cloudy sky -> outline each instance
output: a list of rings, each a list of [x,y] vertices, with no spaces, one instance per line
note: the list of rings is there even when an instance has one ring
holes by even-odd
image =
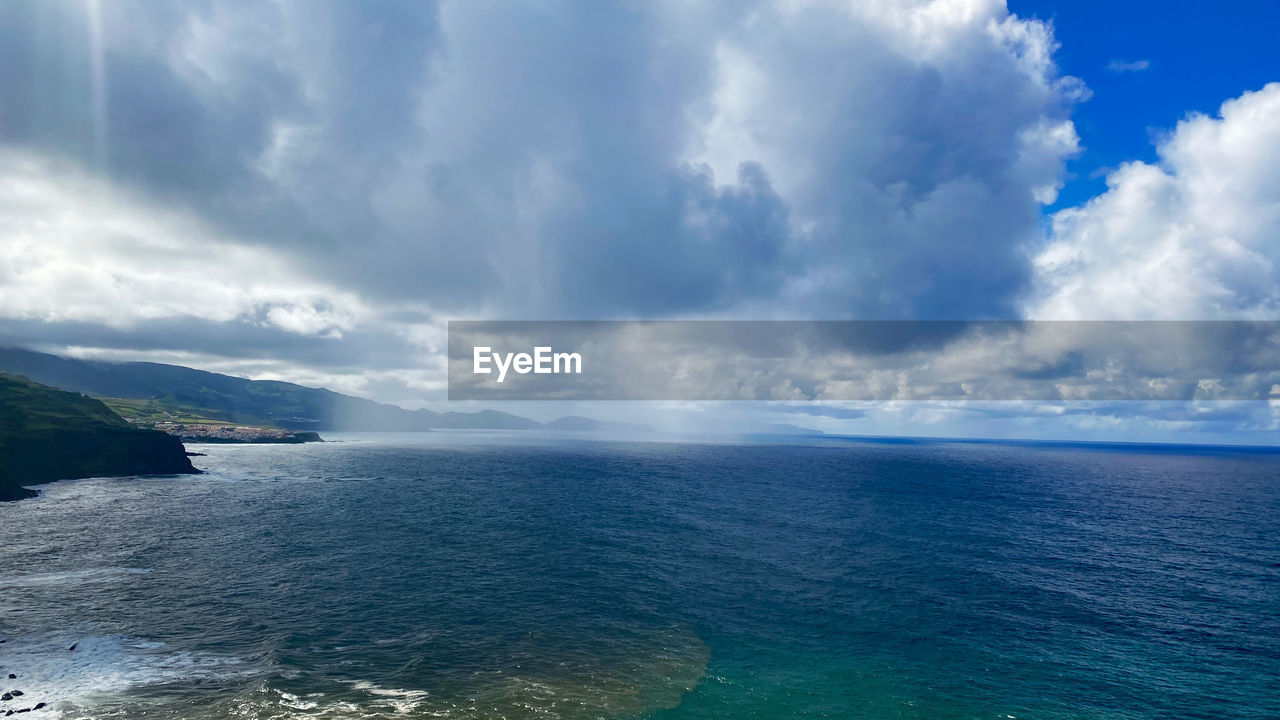
[[[1268,3],[1134,5],[1122,11],[1076,3],[956,0],[553,2],[193,2],[5,0],[0,6],[0,343],[90,357],[160,360],[255,377],[286,379],[416,407],[443,404],[445,320],[452,319],[1280,319],[1280,63],[1267,32],[1278,12]],[[827,429],[955,432],[981,420],[992,433],[1040,432],[1046,417],[1066,429],[1133,427],[1133,437],[1205,427],[1222,437],[1255,437],[1280,428],[1266,403],[1230,409],[908,407],[860,410],[785,408]]]

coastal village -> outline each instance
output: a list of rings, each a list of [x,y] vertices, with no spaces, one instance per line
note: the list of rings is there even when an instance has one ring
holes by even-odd
[[[215,424],[160,422],[151,426],[187,441],[211,443],[298,443],[323,441],[316,432],[290,430],[277,428]]]

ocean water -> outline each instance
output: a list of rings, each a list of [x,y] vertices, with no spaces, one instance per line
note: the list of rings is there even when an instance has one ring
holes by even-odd
[[[206,476],[72,481],[49,485],[39,499],[0,505],[0,671],[20,676],[0,683],[26,692],[0,709],[50,703],[29,718],[943,718],[1280,718],[1280,454],[1239,450],[811,439],[724,444],[630,443],[498,433],[435,433],[418,435],[347,435],[332,443],[295,446],[194,446]]]

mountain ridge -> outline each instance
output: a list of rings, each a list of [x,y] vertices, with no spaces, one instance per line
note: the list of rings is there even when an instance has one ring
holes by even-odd
[[[438,429],[564,429],[562,419],[545,423],[492,409],[474,412],[411,410],[329,390],[274,380],[254,380],[181,366],[149,362],[114,362],[71,358],[14,347],[0,349],[0,372],[22,375],[40,383],[110,401],[130,401],[112,406],[136,405],[139,412],[154,410],[158,416],[184,414],[225,422],[312,431],[422,431]],[[574,417],[571,429],[613,429],[616,424]],[[628,428],[652,430],[638,425]]]

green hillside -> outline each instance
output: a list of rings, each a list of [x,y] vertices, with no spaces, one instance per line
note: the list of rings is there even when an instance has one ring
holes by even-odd
[[[40,383],[101,399],[117,414],[132,421],[151,424],[160,422],[246,425],[308,431],[418,431],[438,429],[494,429],[652,432],[647,426],[628,423],[608,423],[580,417],[569,417],[545,423],[494,410],[437,413],[427,410],[411,410],[326,390],[277,381],[252,380],[172,365],[144,362],[118,363],[80,360],[15,348],[0,348],[0,372],[24,376]]]
[[[251,380],[178,366],[144,362],[115,363],[72,359],[21,349],[0,349],[0,372],[22,375],[41,383],[104,399],[123,415],[140,420],[186,422],[209,421],[304,430],[420,431],[438,428],[531,429],[541,427],[537,421],[495,411],[472,413],[437,413],[425,410],[414,411],[321,389],[276,381]]]
[[[33,496],[23,486],[63,479],[98,476],[193,473],[198,472],[191,464],[180,440],[162,432],[135,428],[97,400],[30,381],[23,378],[0,373],[0,499],[7,500]]]

